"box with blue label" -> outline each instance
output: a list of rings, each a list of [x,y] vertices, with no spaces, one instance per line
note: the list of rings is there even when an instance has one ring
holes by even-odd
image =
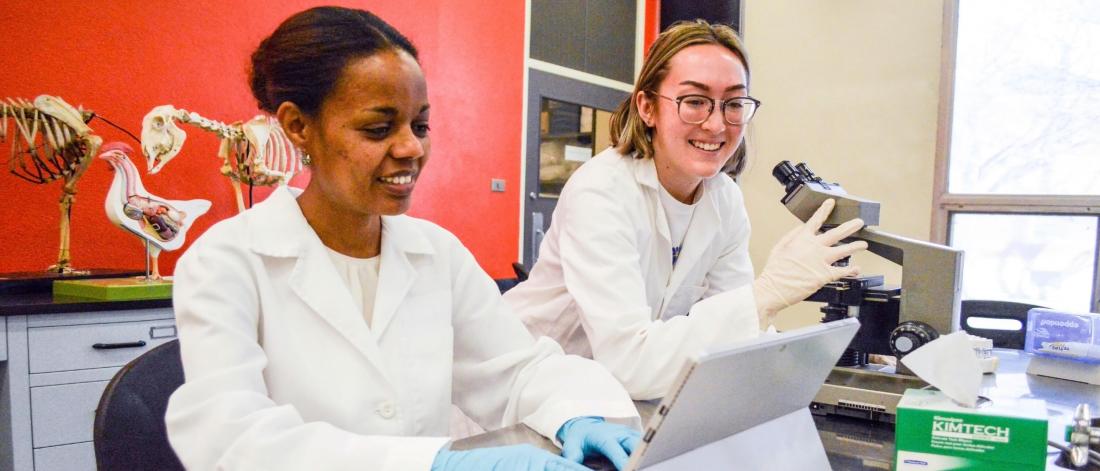
[[[1100,315],[1092,314],[1077,314],[1037,308],[1029,310],[1025,342],[1025,351],[1041,356],[1067,359],[1089,363],[1100,363],[1100,326]]]
[[[1048,423],[1045,401],[1037,399],[1007,399],[984,403],[975,408],[961,407],[939,391],[908,389],[898,404],[896,420],[896,470],[983,470],[994,469],[1007,471],[1045,469]]]

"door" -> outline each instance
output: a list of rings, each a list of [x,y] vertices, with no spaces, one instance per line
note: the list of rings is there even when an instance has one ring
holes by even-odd
[[[528,89],[525,187],[527,194],[524,212],[523,262],[529,268],[534,265],[544,235],[551,223],[551,217],[561,190],[571,174],[586,160],[610,146],[609,120],[613,111],[629,96],[628,92],[578,80],[535,69],[529,69]]]

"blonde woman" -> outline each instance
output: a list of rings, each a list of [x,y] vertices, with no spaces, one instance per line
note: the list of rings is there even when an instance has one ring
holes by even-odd
[[[616,111],[611,120],[612,146],[583,165],[565,185],[530,278],[504,295],[534,334],[553,337],[570,353],[592,357],[610,369],[636,400],[663,396],[689,354],[709,345],[756,336],[779,310],[805,298],[827,282],[858,273],[858,267],[832,267],[831,263],[867,247],[864,241],[833,247],[864,224],[856,219],[822,234],[817,234],[834,203],[826,202],[809,222],[788,234],[777,244],[760,276],[755,279],[748,251],[750,228],[740,189],[729,174],[738,174],[745,164],[744,131],[761,103],[750,95],[748,57],[738,35],[729,27],[700,21],[675,24],[659,36],[651,48],[631,96]]]

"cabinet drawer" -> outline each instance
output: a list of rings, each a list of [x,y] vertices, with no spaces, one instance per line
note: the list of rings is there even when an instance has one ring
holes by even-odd
[[[93,442],[80,443],[34,450],[34,471],[96,471]]]
[[[29,373],[36,373],[122,366],[142,353],[160,344],[175,338],[176,332],[173,319],[131,322],[37,327],[28,329]]]
[[[33,447],[37,448],[91,441],[93,437],[93,428],[95,412],[100,398],[108,382],[99,382],[79,383],[31,388],[31,407]]]

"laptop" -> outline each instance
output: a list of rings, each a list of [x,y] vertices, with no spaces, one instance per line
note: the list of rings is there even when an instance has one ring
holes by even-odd
[[[768,463],[777,455],[818,451],[821,457],[811,456],[808,461],[793,456],[780,456],[782,463],[818,463],[826,457],[807,409],[834,365],[859,329],[859,322],[855,317],[760,337],[699,353],[687,361],[668,395],[662,399],[645,426],[642,440],[632,454],[628,465],[623,471],[660,471],[666,469],[698,469],[701,464],[712,468],[718,464],[740,468],[744,465]],[[605,458],[598,461],[586,461],[585,465],[597,470],[614,468]],[[800,444],[797,449],[781,452],[775,439]],[[793,440],[798,432],[802,439]]]

